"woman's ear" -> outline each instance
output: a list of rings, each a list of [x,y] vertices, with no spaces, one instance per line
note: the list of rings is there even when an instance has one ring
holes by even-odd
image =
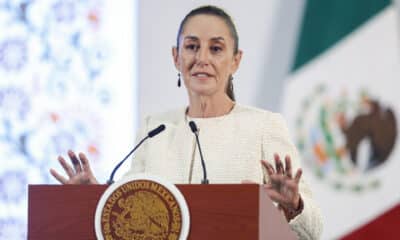
[[[177,70],[180,71],[179,68],[180,70],[180,64],[178,58],[178,48],[174,46],[172,48],[172,53],[174,64]]]
[[[239,67],[243,53],[242,49],[241,51],[240,49],[234,56],[232,69],[233,71],[233,73],[235,73]]]

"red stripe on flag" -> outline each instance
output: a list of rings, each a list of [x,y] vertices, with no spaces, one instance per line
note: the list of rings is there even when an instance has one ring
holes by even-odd
[[[386,212],[382,215],[373,220],[367,224],[359,228],[347,235],[342,238],[343,240],[362,239],[383,239],[387,240],[394,239],[400,239],[400,203],[398,205]]]

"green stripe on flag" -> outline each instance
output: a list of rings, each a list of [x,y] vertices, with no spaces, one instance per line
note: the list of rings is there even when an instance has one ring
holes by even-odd
[[[392,2],[389,0],[308,0],[306,5],[296,53],[292,68],[292,72],[296,70],[318,55],[322,53],[364,23],[371,17],[378,13]]]

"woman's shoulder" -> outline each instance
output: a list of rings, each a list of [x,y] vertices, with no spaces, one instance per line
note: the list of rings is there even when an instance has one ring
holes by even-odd
[[[255,119],[259,119],[263,121],[267,120],[268,121],[284,121],[284,120],[281,114],[279,113],[251,106],[241,104],[237,104],[235,108],[235,112],[238,116],[242,117],[246,117]]]
[[[270,134],[278,132],[285,133],[288,131],[287,123],[282,114],[255,107],[251,106],[242,105],[238,105],[236,111],[237,117],[241,123],[246,124],[251,127],[257,129],[257,131],[263,132],[265,134]]]

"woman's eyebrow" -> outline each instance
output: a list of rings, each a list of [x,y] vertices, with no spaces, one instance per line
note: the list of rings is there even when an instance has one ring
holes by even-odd
[[[200,39],[198,37],[189,35],[190,36],[185,36],[185,38],[183,39],[188,40],[192,40],[197,41]]]
[[[214,41],[223,42],[226,40],[222,37],[213,37],[212,39],[211,37],[211,41]]]
[[[190,40],[197,41],[200,39],[196,36],[188,35],[189,36],[185,36],[184,39],[185,40]],[[220,37],[213,37],[210,39],[211,41],[220,42],[224,42],[225,40],[224,38],[219,36]]]

